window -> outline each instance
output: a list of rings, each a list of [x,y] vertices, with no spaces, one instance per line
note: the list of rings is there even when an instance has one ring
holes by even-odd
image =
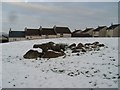
[[[46,35],[45,38],[48,38],[48,35]]]
[[[61,32],[60,37],[63,37],[63,33],[62,34]]]

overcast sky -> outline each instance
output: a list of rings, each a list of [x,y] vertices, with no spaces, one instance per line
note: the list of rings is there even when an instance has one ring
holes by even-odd
[[[53,27],[54,25],[61,26],[68,26],[71,30],[72,31],[75,29],[80,29],[84,30],[87,27],[91,27],[95,28],[99,25],[104,25],[109,26],[112,22],[114,23],[118,23],[118,5],[117,0],[115,1],[117,2],[44,2],[46,0],[38,0],[43,2],[28,2],[34,0],[16,0],[17,2],[7,2],[11,0],[4,0],[7,1],[2,3],[2,28],[3,32],[8,32],[10,27],[13,30],[24,30],[25,27],[34,28],[39,28],[40,26],[47,27]],[[19,2],[20,1],[27,1],[25,2]],[[55,0],[51,0],[53,1]],[[0,14],[1,16],[1,12]]]

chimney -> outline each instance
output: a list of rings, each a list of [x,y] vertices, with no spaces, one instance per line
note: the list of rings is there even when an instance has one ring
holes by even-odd
[[[56,26],[55,24],[53,28],[54,28],[55,30]]]
[[[112,27],[113,23],[113,21],[111,24]]]
[[[10,27],[9,32],[11,32],[11,28]]]
[[[26,26],[24,30],[27,31],[27,27]]]
[[[39,29],[42,30],[42,26],[41,25]]]

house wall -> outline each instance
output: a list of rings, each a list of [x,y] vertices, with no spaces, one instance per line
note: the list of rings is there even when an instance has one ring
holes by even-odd
[[[106,37],[112,37],[113,35],[113,30],[107,30]]]
[[[87,33],[90,35],[93,35],[93,30],[89,30]]]
[[[120,37],[120,26],[118,27],[116,27],[113,31],[113,37]]]
[[[87,32],[85,33],[90,35],[93,36],[93,29],[92,29]]]
[[[93,37],[99,37],[99,31],[93,31]]]
[[[35,39],[41,39],[41,36],[25,36],[25,38],[30,40]]]
[[[9,37],[9,42],[17,41],[21,41],[26,39],[24,38],[13,38]]]
[[[71,37],[71,34],[66,34],[60,35],[62,34],[57,34],[57,38],[62,37]]]
[[[56,38],[58,36],[54,35],[42,35],[41,37],[42,39],[49,38]]]
[[[99,36],[101,37],[105,37],[107,32],[106,28],[107,30],[107,27],[104,28],[99,31]]]

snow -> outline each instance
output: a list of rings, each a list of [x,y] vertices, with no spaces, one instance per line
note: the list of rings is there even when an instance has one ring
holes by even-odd
[[[45,39],[35,40],[25,41],[13,42],[1,44],[2,46],[2,87],[5,88],[118,88],[118,78],[116,78],[118,73],[118,66],[119,68],[118,61],[118,38],[58,38],[56,39]],[[66,57],[61,57],[49,59],[44,59],[36,60],[32,59],[30,60],[28,59],[24,59],[23,56],[28,50],[33,49],[33,45],[35,44],[39,44],[49,42],[51,41],[57,43],[63,43],[70,44],[75,43],[77,44],[81,42],[82,43],[92,43],[96,41],[98,41],[104,44],[109,47],[107,48],[101,48],[100,51],[91,51],[84,54],[85,53],[80,53],[79,55],[73,54],[71,54],[70,50],[66,51],[68,52]]]
[[[0,45],[0,89],[2,89],[2,45]]]

